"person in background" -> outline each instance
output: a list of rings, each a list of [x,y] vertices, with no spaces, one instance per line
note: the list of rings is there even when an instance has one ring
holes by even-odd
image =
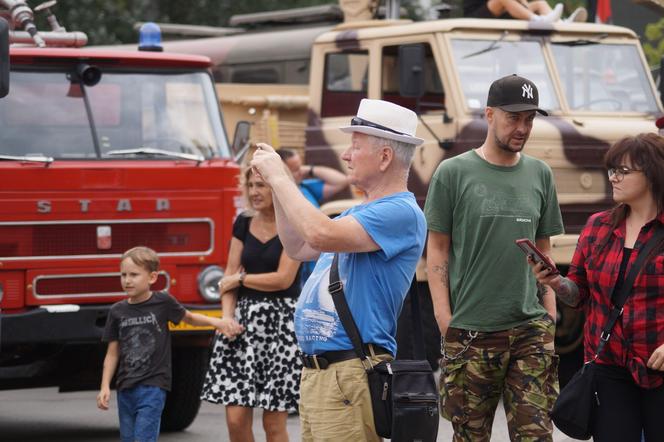
[[[616,206],[612,209],[592,215],[581,233],[567,276],[551,275],[549,270],[530,262],[538,281],[553,288],[559,300],[573,307],[582,308],[586,317],[584,328],[584,345],[585,361],[593,360],[608,313],[613,307],[612,296],[619,291],[638,254],[652,239],[655,232],[664,227],[664,138],[654,133],[622,138],[607,151],[605,160]],[[643,436],[647,442],[664,442],[664,425],[661,420],[664,407],[664,243],[659,243],[647,258],[624,305],[622,316],[618,319],[604,348],[596,362],[595,379],[599,402],[593,433],[594,442],[639,442]]]
[[[464,17],[481,18],[488,18],[515,19],[528,20],[538,22],[551,23],[559,21],[562,15],[564,7],[563,3],[557,3],[553,9],[551,8],[546,0],[536,0],[532,1],[522,0],[464,0]],[[585,22],[588,16],[586,8],[578,7],[565,21],[571,22]]]
[[[114,304],[110,309],[103,337],[108,344],[103,370],[100,392],[97,396],[97,407],[108,411],[110,398],[110,385],[115,373],[121,438],[122,442],[152,442],[158,439],[162,411],[165,403],[166,393],[171,387],[171,342],[168,322],[178,323],[182,321],[188,324],[199,326],[212,326],[220,330],[223,326],[222,320],[187,311],[175,298],[165,292],[152,292],[149,287],[157,281],[159,268],[159,256],[150,248],[139,246],[126,251],[121,257],[121,285],[128,298]]]
[[[528,237],[546,252],[550,249],[550,237],[564,232],[551,169],[542,161],[522,153],[531,132],[537,112],[547,115],[539,106],[537,87],[532,81],[512,74],[494,81],[490,87],[484,114],[488,125],[485,142],[480,147],[442,162],[432,178],[425,204],[425,213],[428,224],[427,260],[428,280],[436,318],[442,337],[441,409],[444,417],[452,422],[455,441],[489,442],[496,408],[502,396],[511,441],[552,441],[553,427],[549,414],[558,393],[557,361],[554,349],[556,307],[554,293],[537,284],[514,241]]]
[[[293,322],[293,313],[300,290],[298,276],[299,262],[287,256],[278,237],[271,189],[246,163],[241,172],[240,183],[242,192],[250,208],[235,219],[225,275],[220,282],[221,303],[224,312],[222,334],[216,336],[201,399],[226,406],[226,420],[231,441],[245,441],[254,440],[252,429],[253,408],[263,408],[263,426],[268,442],[288,441],[286,424],[288,413],[296,412],[299,399],[299,375],[301,363],[297,356],[297,348]],[[246,162],[252,158],[248,153]]]
[[[345,174],[333,168],[324,166],[304,165],[300,156],[296,150],[285,148],[281,148],[277,152],[290,171],[296,183],[307,200],[312,203],[315,207],[319,208],[322,202],[330,198],[348,187],[349,183],[348,178]],[[303,286],[313,270],[315,265],[315,261],[302,262],[301,273],[301,285]]]

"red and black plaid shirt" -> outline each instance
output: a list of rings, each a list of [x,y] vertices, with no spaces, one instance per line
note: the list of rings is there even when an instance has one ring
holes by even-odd
[[[654,350],[664,344],[664,253],[660,252],[645,262],[624,307],[623,315],[616,322],[609,340],[597,362],[626,367],[638,385],[644,388],[655,388],[664,384],[664,373],[647,369],[647,362]],[[591,216],[582,232],[567,276],[579,286],[580,299],[586,315],[584,334],[585,360],[589,361],[594,357],[602,330],[605,325],[612,307],[611,296],[618,277],[623,252],[625,233],[625,222],[612,230],[610,213],[606,211]],[[646,225],[640,231],[625,271],[626,278],[639,252],[653,236],[656,227],[664,228],[664,212]],[[609,237],[605,247],[600,247]]]

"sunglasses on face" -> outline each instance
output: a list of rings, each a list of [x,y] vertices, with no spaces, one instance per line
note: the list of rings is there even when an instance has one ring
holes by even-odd
[[[625,166],[620,166],[613,168],[608,168],[607,173],[609,180],[615,176],[615,180],[619,182],[623,180],[624,176],[630,174],[634,172],[640,172],[642,170],[629,168]]]

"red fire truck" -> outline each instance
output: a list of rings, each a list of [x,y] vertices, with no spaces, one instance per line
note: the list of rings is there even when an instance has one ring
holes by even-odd
[[[51,17],[52,31],[38,32],[34,26],[31,11],[23,1],[0,0],[0,14],[9,20],[9,54],[11,68],[9,93],[0,102],[0,389],[58,386],[63,391],[99,388],[104,348],[101,337],[110,305],[123,298],[119,275],[119,258],[124,251],[136,245],[146,245],[160,253],[162,268],[154,290],[167,290],[190,309],[206,314],[220,315],[217,281],[223,274],[233,219],[238,209],[237,170],[222,122],[208,58],[159,52],[94,50],[81,48],[87,37],[79,32],[67,32]],[[208,347],[213,331],[173,326],[173,388],[168,397],[161,427],[168,430],[182,430],[194,420],[200,404],[199,394],[208,358]]]

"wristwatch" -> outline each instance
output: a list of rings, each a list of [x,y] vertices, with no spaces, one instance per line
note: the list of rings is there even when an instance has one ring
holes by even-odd
[[[242,271],[244,272],[240,272],[239,277],[239,286],[243,286],[244,281],[246,274],[246,272]]]

